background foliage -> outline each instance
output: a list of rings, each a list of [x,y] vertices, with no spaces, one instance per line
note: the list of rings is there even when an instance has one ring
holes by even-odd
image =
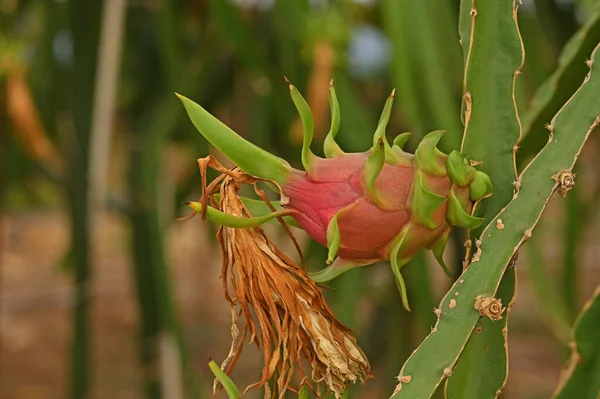
[[[286,75],[305,95],[315,115],[315,143],[322,143],[329,121],[327,98],[328,81],[334,77],[342,114],[339,142],[348,152],[368,149],[379,112],[389,91],[396,86],[396,103],[388,130],[392,136],[403,131],[415,132],[408,147],[413,149],[425,132],[446,128],[442,150],[459,149],[463,130],[460,118],[464,54],[459,41],[459,1],[258,0],[152,1],[0,0],[1,157],[2,251],[1,305],[3,350],[1,355],[0,390],[9,397],[196,397],[209,396],[212,376],[206,364],[208,352],[220,360],[227,353],[229,313],[219,290],[219,259],[208,224],[176,221],[182,200],[197,198],[200,180],[194,160],[210,150],[194,131],[173,92],[178,91],[195,100],[254,143],[300,165],[301,128],[282,76]],[[600,280],[598,234],[598,135],[592,136],[577,165],[578,183],[566,199],[555,197],[517,263],[519,291],[510,320],[509,350],[512,372],[503,396],[518,398],[549,397],[567,355],[572,323]],[[432,310],[451,284],[425,255],[418,255],[406,269],[413,312],[404,312],[386,267],[372,266],[341,276],[327,295],[338,318],[359,332],[359,340],[379,377],[352,391],[354,397],[387,397],[396,384],[394,377],[410,353],[428,333],[436,318]],[[597,1],[525,0],[519,9],[519,26],[527,58],[515,91],[525,138],[517,156],[520,168],[548,141],[544,126],[579,86],[588,70],[584,62],[600,39],[600,20]],[[247,364],[232,377],[241,384],[258,379],[256,360],[249,351]],[[319,269],[327,254],[323,248],[304,240],[310,267]],[[456,233],[448,260],[457,273],[461,268],[463,235]]]

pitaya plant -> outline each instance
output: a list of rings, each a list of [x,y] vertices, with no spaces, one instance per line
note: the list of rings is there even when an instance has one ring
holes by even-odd
[[[289,84],[292,99],[300,115],[304,136],[302,150],[303,171],[294,168],[287,162],[249,143],[207,112],[204,108],[185,97],[179,96],[195,126],[202,135],[234,163],[248,174],[272,181],[280,188],[282,212],[291,216],[314,240],[328,247],[327,267],[310,275],[314,281],[325,282],[353,268],[384,260],[390,260],[405,309],[409,309],[405,285],[399,270],[422,248],[432,249],[434,256],[448,274],[442,255],[452,227],[478,228],[484,220],[472,215],[474,204],[492,194],[492,184],[487,174],[476,170],[458,150],[446,155],[435,148],[444,131],[434,131],[425,136],[413,155],[402,150],[411,133],[399,134],[390,146],[385,136],[394,98],[394,91],[387,99],[373,138],[373,146],[364,153],[344,153],[334,140],[339,128],[340,113],[334,87],[330,83],[329,96],[332,120],[324,145],[325,158],[318,157],[310,151],[314,127],[312,115],[308,105],[295,86]],[[214,210],[206,215],[225,226],[236,227],[237,223]],[[255,219],[256,224],[264,222],[264,217]],[[272,218],[282,214],[273,213]]]

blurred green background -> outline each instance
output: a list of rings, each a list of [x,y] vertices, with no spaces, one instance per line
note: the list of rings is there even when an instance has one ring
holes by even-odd
[[[345,151],[363,151],[370,147],[378,116],[388,93],[396,87],[396,102],[388,131],[392,136],[405,131],[415,132],[408,147],[412,150],[426,131],[447,129],[441,149],[458,149],[461,137],[462,53],[458,38],[458,0],[0,0],[0,341],[0,398],[210,398],[213,378],[207,366],[208,355],[221,362],[230,349],[230,313],[219,283],[220,252],[214,241],[214,227],[199,220],[175,221],[186,213],[180,202],[199,197],[200,180],[195,159],[207,155],[210,148],[195,130],[173,92],[179,92],[201,104],[244,137],[299,166],[302,131],[283,76],[291,80],[307,98],[315,116],[315,150],[318,154],[330,120],[326,92],[333,77],[343,113],[338,141]],[[578,184],[571,196],[552,199],[534,239],[520,252],[518,297],[509,321],[510,376],[503,398],[544,398],[550,396],[569,350],[564,332],[600,279],[599,202],[600,139],[592,136],[578,163]],[[376,265],[350,272],[336,280],[326,295],[336,315],[354,330],[378,377],[351,391],[354,398],[388,398],[404,360],[429,331],[435,319],[433,309],[451,283],[426,255],[417,256],[406,269],[413,312],[404,312],[388,266]],[[587,55],[600,40],[598,0],[524,0],[518,13],[527,58],[517,86],[517,100],[523,120],[539,86],[556,72],[563,47],[582,26],[586,29]],[[524,126],[527,134],[520,155],[521,166],[548,140],[543,126],[556,110]],[[232,376],[239,387],[259,380],[261,365],[257,350],[248,347]],[[582,58],[562,72],[556,88],[566,101],[587,71]],[[323,267],[326,251],[297,232],[312,270]],[[446,256],[459,271],[463,237],[457,232]],[[282,232],[275,227],[267,231],[291,249]],[[247,397],[262,397],[261,391]]]

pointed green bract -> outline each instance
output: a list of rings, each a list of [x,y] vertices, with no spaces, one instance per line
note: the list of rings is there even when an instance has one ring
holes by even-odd
[[[341,238],[340,231],[338,225],[338,218],[345,208],[336,213],[327,226],[327,230],[326,234],[327,238],[328,256],[326,263],[329,265],[333,262],[337,255],[341,242]]]
[[[430,247],[435,258],[438,263],[442,268],[444,272],[449,278],[453,278],[452,274],[445,264],[443,258],[443,254],[448,240],[450,235],[451,230],[449,227]]]
[[[421,171],[416,171],[413,186],[413,195],[411,205],[413,214],[418,223],[422,226],[430,230],[434,229],[439,225],[432,218],[434,211],[440,207],[445,201],[444,197],[431,192],[424,187],[424,179]]]
[[[334,87],[333,88],[333,83],[331,81],[329,91],[329,100],[331,115],[331,124],[330,129],[324,141],[324,152],[326,157],[330,158],[338,156],[345,154],[335,141],[335,137],[339,129],[340,123],[340,109],[339,104]]]
[[[407,311],[410,311],[405,282],[401,274],[400,269],[410,261],[410,257],[402,258],[399,259],[399,254],[402,249],[409,232],[409,228],[407,227],[401,232],[398,241],[394,245],[391,251],[390,260],[392,270],[395,277],[397,286],[400,294],[403,306]]]
[[[463,154],[457,151],[452,151],[449,155],[447,161],[447,171],[450,178],[453,183],[460,187],[465,187],[469,184],[473,177],[475,170],[473,167],[469,166]]]
[[[295,86],[290,83],[289,86],[291,98],[298,111],[302,123],[303,131],[303,141],[301,159],[304,169],[310,173],[315,155],[311,152],[310,147],[314,133],[314,122],[312,113],[307,103]]]
[[[212,360],[209,363],[209,367],[215,376],[219,381],[224,388],[227,394],[229,399],[237,399],[240,397],[240,393],[238,389],[229,376]]]
[[[391,116],[391,111],[393,106],[395,89],[387,99],[379,119],[378,123],[373,139],[373,151],[377,147],[380,140],[384,141],[383,142],[383,148],[386,161],[393,163],[397,162],[399,160],[397,156],[391,149],[386,137],[386,131],[387,125]]]
[[[442,130],[434,131],[426,135],[422,140],[415,152],[415,161],[418,167],[427,173],[436,176],[446,176],[446,171],[444,167],[438,163],[437,156],[446,156],[439,151],[436,147],[444,133],[443,129]]]
[[[369,156],[365,165],[362,177],[365,190],[370,198],[377,203],[381,202],[376,191],[375,184],[376,180],[384,166],[385,158],[384,146],[385,142],[383,138],[379,138],[378,145],[374,146],[372,153]]]
[[[397,147],[399,150],[403,150],[404,147],[411,136],[413,134],[410,132],[406,132],[400,134],[394,138],[393,143],[393,147]]]
[[[247,209],[250,214],[254,217],[268,215],[273,213],[273,211],[265,201],[261,199],[256,199],[244,197],[239,196],[239,198]],[[300,226],[297,221],[293,217],[288,215],[283,217],[283,219],[287,225],[290,225],[295,227],[300,228]],[[270,205],[277,211],[282,211],[283,209],[279,201],[270,201]],[[220,194],[216,193],[218,194],[214,194],[214,198],[218,203],[220,200]],[[275,219],[271,219],[266,223],[271,223],[278,224],[279,222]]]
[[[373,263],[374,261],[366,263],[359,263],[337,257],[334,262],[330,265],[317,272],[309,272],[309,277],[314,281],[318,283],[323,283],[331,280],[348,271],[357,267],[363,266],[367,264]]]
[[[248,174],[259,177],[274,180],[280,183],[286,181],[290,174],[292,169],[288,162],[280,158],[275,156],[255,145],[247,141],[236,133],[223,123],[213,116],[202,107],[188,98],[177,94],[197,130],[214,146],[228,158]]]
[[[489,177],[486,173],[480,171],[476,171],[474,175],[473,181],[469,184],[469,193],[471,201],[478,201],[491,195],[493,191],[493,186],[491,181]]]
[[[448,203],[447,219],[453,226],[461,227],[470,229],[474,229],[478,227],[483,223],[484,219],[472,216],[465,211],[460,201],[455,194],[453,189],[449,190]]]
[[[267,215],[248,218],[239,217],[226,213],[220,211],[212,207],[208,206],[206,208],[206,218],[209,220],[227,227],[236,228],[249,228],[258,226],[278,217],[281,217],[294,214],[297,211],[291,210],[282,210],[271,213]],[[198,213],[202,213],[203,207],[200,202],[188,202],[187,205]]]

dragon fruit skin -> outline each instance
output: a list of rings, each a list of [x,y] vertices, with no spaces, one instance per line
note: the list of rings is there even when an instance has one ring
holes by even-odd
[[[399,271],[415,253],[424,248],[430,249],[447,272],[441,256],[452,227],[477,228],[484,220],[471,215],[474,203],[491,195],[492,186],[488,176],[474,168],[463,155],[456,151],[447,156],[435,148],[444,131],[434,131],[425,136],[413,155],[402,151],[410,133],[399,134],[391,146],[385,138],[385,129],[389,120],[393,101],[393,92],[387,101],[375,132],[372,148],[363,153],[344,153],[334,141],[339,125],[339,107],[333,86],[330,86],[331,128],[325,140],[325,158],[316,157],[310,150],[314,126],[310,109],[296,88],[290,84],[292,100],[299,112],[304,131],[302,161],[305,171],[294,169],[285,161],[249,143],[211,115],[199,105],[184,97],[179,96],[198,131],[227,157],[248,174],[276,182],[280,189],[282,211],[273,213],[273,218],[285,214],[292,216],[313,239],[329,249],[327,268],[310,275],[317,282],[327,281],[352,268],[384,260],[390,260],[406,308],[408,308],[404,283]],[[230,227],[237,227],[220,215],[217,210],[209,209],[207,217]],[[265,217],[256,218],[257,223],[265,222]],[[242,227],[248,227],[249,220],[245,220]]]
[[[381,209],[366,197],[361,178],[362,173],[368,154],[347,154],[334,158],[317,160],[310,176],[305,172],[294,170],[291,176],[282,186],[283,192],[290,200],[284,208],[298,210],[293,215],[300,225],[314,240],[323,245],[327,245],[327,227],[335,214],[343,208],[351,207],[347,213],[338,220],[341,240],[338,257],[358,263],[372,263],[379,260],[388,260],[392,243],[406,225],[411,222],[410,197],[413,182],[414,170],[413,165],[384,165],[375,185],[376,189],[388,199],[388,207]],[[419,249],[430,245],[449,227],[445,215],[448,207],[444,204],[432,215],[437,227],[430,230],[413,222],[414,236],[410,248],[406,248],[404,256],[414,255]],[[432,176],[429,182],[431,191],[442,196],[446,196],[452,184],[449,178]],[[465,189],[461,188],[460,195],[464,196]]]

